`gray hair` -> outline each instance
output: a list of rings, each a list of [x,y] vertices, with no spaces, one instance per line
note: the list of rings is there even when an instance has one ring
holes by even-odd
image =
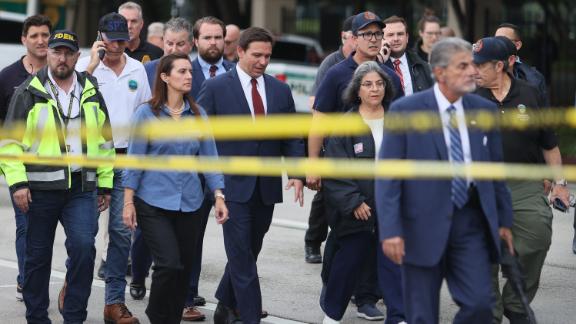
[[[369,72],[377,72],[385,83],[385,92],[383,102],[384,107],[387,108],[388,105],[392,100],[395,94],[393,85],[393,81],[380,66],[376,61],[369,61],[361,64],[357,67],[350,82],[345,90],[344,90],[342,98],[344,103],[348,106],[355,105],[359,105],[361,102],[358,94],[361,86],[362,80]]]
[[[142,12],[142,7],[138,4],[134,2],[130,1],[128,1],[119,6],[118,11],[119,14],[121,10],[126,9],[138,10],[140,20],[142,20],[143,17]]]
[[[448,66],[452,58],[456,53],[461,52],[472,52],[472,45],[468,42],[462,39],[454,37],[450,37],[441,40],[434,44],[431,50],[429,60],[430,66],[433,71],[435,67],[444,68]]]
[[[189,41],[193,40],[192,26],[190,22],[184,18],[180,17],[174,17],[176,18],[172,18],[167,22],[165,23],[164,28],[164,34],[169,30],[172,32],[176,33],[184,31],[188,33],[188,37]]]
[[[157,36],[161,37],[163,36],[164,28],[164,23],[160,22],[154,22],[149,25],[147,30],[148,32],[148,36]]]

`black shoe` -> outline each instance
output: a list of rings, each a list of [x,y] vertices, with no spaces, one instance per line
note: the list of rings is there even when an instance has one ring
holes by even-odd
[[[195,307],[196,306],[204,306],[206,305],[206,301],[204,297],[200,296],[195,296],[193,302]]]
[[[530,324],[530,321],[527,315],[522,313],[513,312],[505,309],[504,311],[504,315],[509,319],[510,323],[511,324]]]
[[[102,280],[106,279],[105,278],[106,265],[106,261],[102,260],[101,261],[101,262],[97,272],[97,277]]]
[[[132,282],[130,285],[130,293],[131,297],[135,300],[141,300],[145,297],[146,293],[146,287],[144,283],[136,283]]]
[[[231,324],[238,323],[238,320],[236,315],[232,309],[223,304],[219,302],[214,312],[213,317],[214,324]]]
[[[307,245],[305,247],[305,261],[308,263],[313,264],[317,264],[322,263],[322,258],[319,246],[315,246]]]

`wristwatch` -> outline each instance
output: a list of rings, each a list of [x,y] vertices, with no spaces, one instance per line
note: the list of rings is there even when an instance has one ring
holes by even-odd
[[[556,180],[554,183],[556,184],[554,185],[567,186],[567,183],[566,179],[559,179],[561,180]]]
[[[225,195],[223,193],[219,192],[215,193],[214,196],[215,200],[217,198],[222,198],[223,201],[225,201]]]

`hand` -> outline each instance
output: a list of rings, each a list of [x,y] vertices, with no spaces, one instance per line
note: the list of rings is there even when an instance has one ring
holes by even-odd
[[[223,199],[221,197],[217,197],[215,201],[214,207],[215,209],[215,217],[218,224],[224,224],[229,218],[228,214],[228,210]]]
[[[303,187],[303,183],[301,180],[295,179],[290,179],[285,187],[285,191],[291,188],[292,187],[294,187],[294,202],[299,202],[300,207],[303,207],[304,201]]]
[[[13,199],[15,204],[23,213],[27,213],[29,209],[29,203],[32,202],[31,195],[29,188],[25,187],[20,189],[19,189],[13,193]]]
[[[387,62],[390,56],[391,52],[390,46],[387,41],[383,40],[382,43],[382,45],[379,53],[383,61],[381,62],[383,63]]]
[[[509,228],[501,227],[500,226],[499,233],[500,237],[506,244],[508,248],[511,255],[514,255],[513,238],[511,230]]]
[[[570,193],[567,187],[562,185],[554,185],[551,192],[550,199],[550,203],[552,203],[556,198],[560,198],[562,201],[566,206],[570,206],[570,198],[569,200]]]
[[[122,218],[123,216],[123,221],[126,226],[132,230],[135,230],[137,226],[137,217],[135,207],[133,202],[125,202],[124,204],[123,213]]]
[[[371,218],[371,208],[364,202],[354,210],[354,215],[356,219],[365,221],[369,219],[370,216]]]
[[[543,182],[544,195],[549,195],[551,190],[552,190],[552,182],[550,180],[546,179],[544,179]]]
[[[101,212],[105,211],[109,206],[111,198],[111,195],[109,194],[105,194],[103,195],[98,195],[98,211]]]
[[[391,260],[395,263],[401,265],[403,260],[403,256],[405,255],[404,246],[404,241],[402,237],[396,236],[398,237],[393,237],[382,241],[382,248],[385,255]]]
[[[88,65],[89,68],[90,66],[90,69],[86,69],[90,72],[94,72],[92,71],[98,66],[100,62],[100,58],[98,54],[99,50],[106,50],[106,47],[104,42],[102,41],[98,41],[98,40],[93,43],[93,44],[90,51],[90,61]]]
[[[306,185],[309,189],[318,191],[319,190],[320,190],[322,185],[320,177],[312,175],[308,175],[306,178]]]

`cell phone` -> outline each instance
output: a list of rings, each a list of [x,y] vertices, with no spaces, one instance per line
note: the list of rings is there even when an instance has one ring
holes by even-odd
[[[560,198],[555,198],[553,202],[553,208],[554,208],[562,212],[567,212],[568,208]]]
[[[98,55],[100,60],[104,60],[103,59],[105,55],[105,51],[104,49],[100,49],[99,51],[98,49]],[[98,31],[96,40],[98,41],[102,41],[102,36],[100,32],[99,33]]]

